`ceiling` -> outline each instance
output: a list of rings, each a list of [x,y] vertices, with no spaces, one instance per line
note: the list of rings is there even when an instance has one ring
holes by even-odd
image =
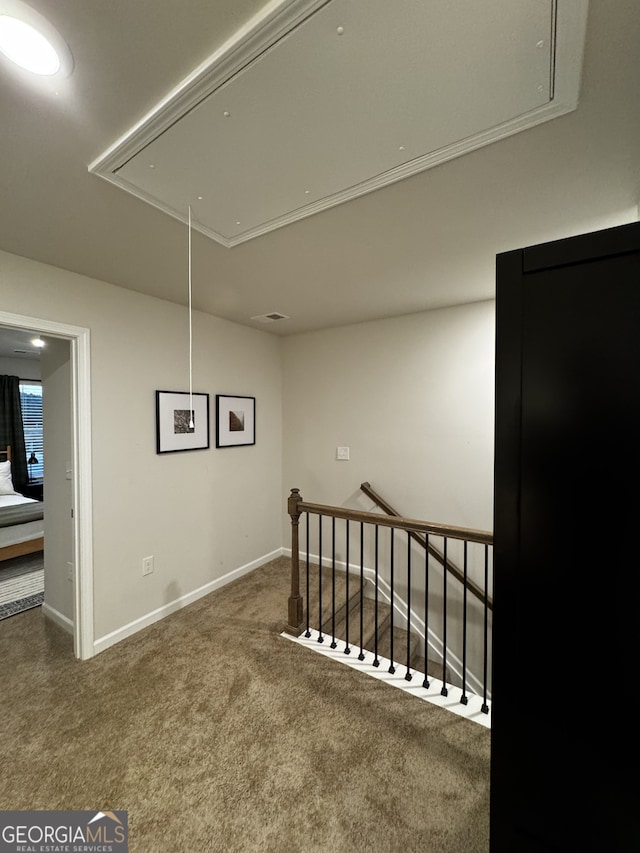
[[[36,337],[41,337],[38,333],[22,329],[6,328],[0,328],[0,358],[24,359],[32,361],[40,359],[41,353],[41,349],[33,345],[32,340]]]
[[[188,301],[188,231],[184,209],[194,193],[193,306],[198,309],[281,336],[492,298],[496,253],[636,219],[640,188],[640,16],[636,0],[593,0],[589,5],[578,105],[504,138],[481,131],[548,104],[548,89],[522,101],[522,94],[549,66],[549,55],[526,47],[554,4],[551,0],[488,0],[493,15],[461,27],[471,0],[405,0],[392,6],[399,20],[374,20],[370,38],[363,35],[367,17],[347,15],[390,5],[380,0],[216,0],[111,0],[107,3],[79,3],[75,0],[31,0],[67,40],[75,63],[72,75],[53,86],[0,62],[0,249],[181,304]],[[144,152],[154,144],[172,148],[171,212],[157,172],[150,186]],[[418,8],[434,11],[446,33],[446,10],[453,10],[447,51],[442,33],[430,44],[413,16]],[[214,130],[232,126],[234,136],[201,166],[211,122],[199,104],[213,104]],[[96,164],[106,164],[140,190],[139,195],[99,176]],[[193,174],[209,180],[208,210],[198,210]],[[560,15],[582,11],[584,0],[557,0]],[[569,29],[562,44],[578,56],[582,47],[576,29]],[[432,149],[443,150],[462,136],[474,144],[450,149],[444,158],[430,158]],[[295,41],[322,23],[325,41]],[[286,12],[288,31],[273,29],[274,9]],[[398,142],[406,151],[395,161],[379,149]],[[255,211],[257,224],[233,233],[233,225]],[[254,318],[275,312],[289,318],[266,322]],[[422,52],[429,61],[427,74],[418,63]],[[386,85],[394,67],[399,85]],[[228,234],[219,224],[226,216],[232,227]],[[323,116],[311,133],[311,115]],[[244,212],[228,209],[240,198]],[[304,60],[319,45],[311,66]],[[328,155],[340,140],[336,160]],[[272,29],[255,27],[268,18]],[[408,162],[420,168],[396,170]]]
[[[193,226],[228,248],[436,165],[502,137],[575,109],[578,97],[587,3],[564,3],[569,12],[558,16],[553,0],[482,0],[459,0],[452,4],[425,2],[405,4],[398,16],[386,0],[298,0],[266,10],[161,102],[91,166],[90,170],[188,224],[191,207]]]

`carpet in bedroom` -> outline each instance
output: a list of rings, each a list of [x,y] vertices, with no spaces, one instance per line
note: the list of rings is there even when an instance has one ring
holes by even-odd
[[[44,556],[42,551],[37,553],[21,556],[0,563],[0,619],[4,619],[35,607],[42,605],[44,597]]]

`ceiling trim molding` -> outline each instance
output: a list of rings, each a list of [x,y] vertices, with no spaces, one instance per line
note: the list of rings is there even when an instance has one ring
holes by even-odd
[[[217,50],[172,90],[151,110],[89,165],[88,170],[115,183],[116,173],[130,159],[163,132],[284,36],[322,7],[332,0],[271,0],[264,7]]]
[[[124,165],[167,129],[278,41],[332,0],[272,0],[264,8],[176,87],[136,124],[88,166],[88,170],[185,224],[187,220],[186,211],[177,211],[117,174]],[[194,221],[193,228],[224,246],[230,248],[281,227],[358,197],[575,110],[579,99],[589,0],[552,0],[554,24],[551,35],[554,40],[551,70],[553,95],[549,103],[487,130],[414,159],[346,189],[314,201],[230,238]]]

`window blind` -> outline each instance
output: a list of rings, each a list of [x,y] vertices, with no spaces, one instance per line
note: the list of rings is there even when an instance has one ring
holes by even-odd
[[[37,480],[43,478],[44,470],[42,397],[42,386],[38,384],[24,383],[20,382],[20,394],[28,473],[30,481]]]

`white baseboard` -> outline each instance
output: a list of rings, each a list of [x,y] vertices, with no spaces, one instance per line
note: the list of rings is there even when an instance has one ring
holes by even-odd
[[[279,548],[204,585],[102,637],[94,641],[94,655],[99,653],[154,623],[179,610],[242,576],[283,555],[283,549]]]
[[[73,621],[45,602],[42,605],[42,612],[44,616],[50,619],[73,636],[74,632],[74,625]]]

